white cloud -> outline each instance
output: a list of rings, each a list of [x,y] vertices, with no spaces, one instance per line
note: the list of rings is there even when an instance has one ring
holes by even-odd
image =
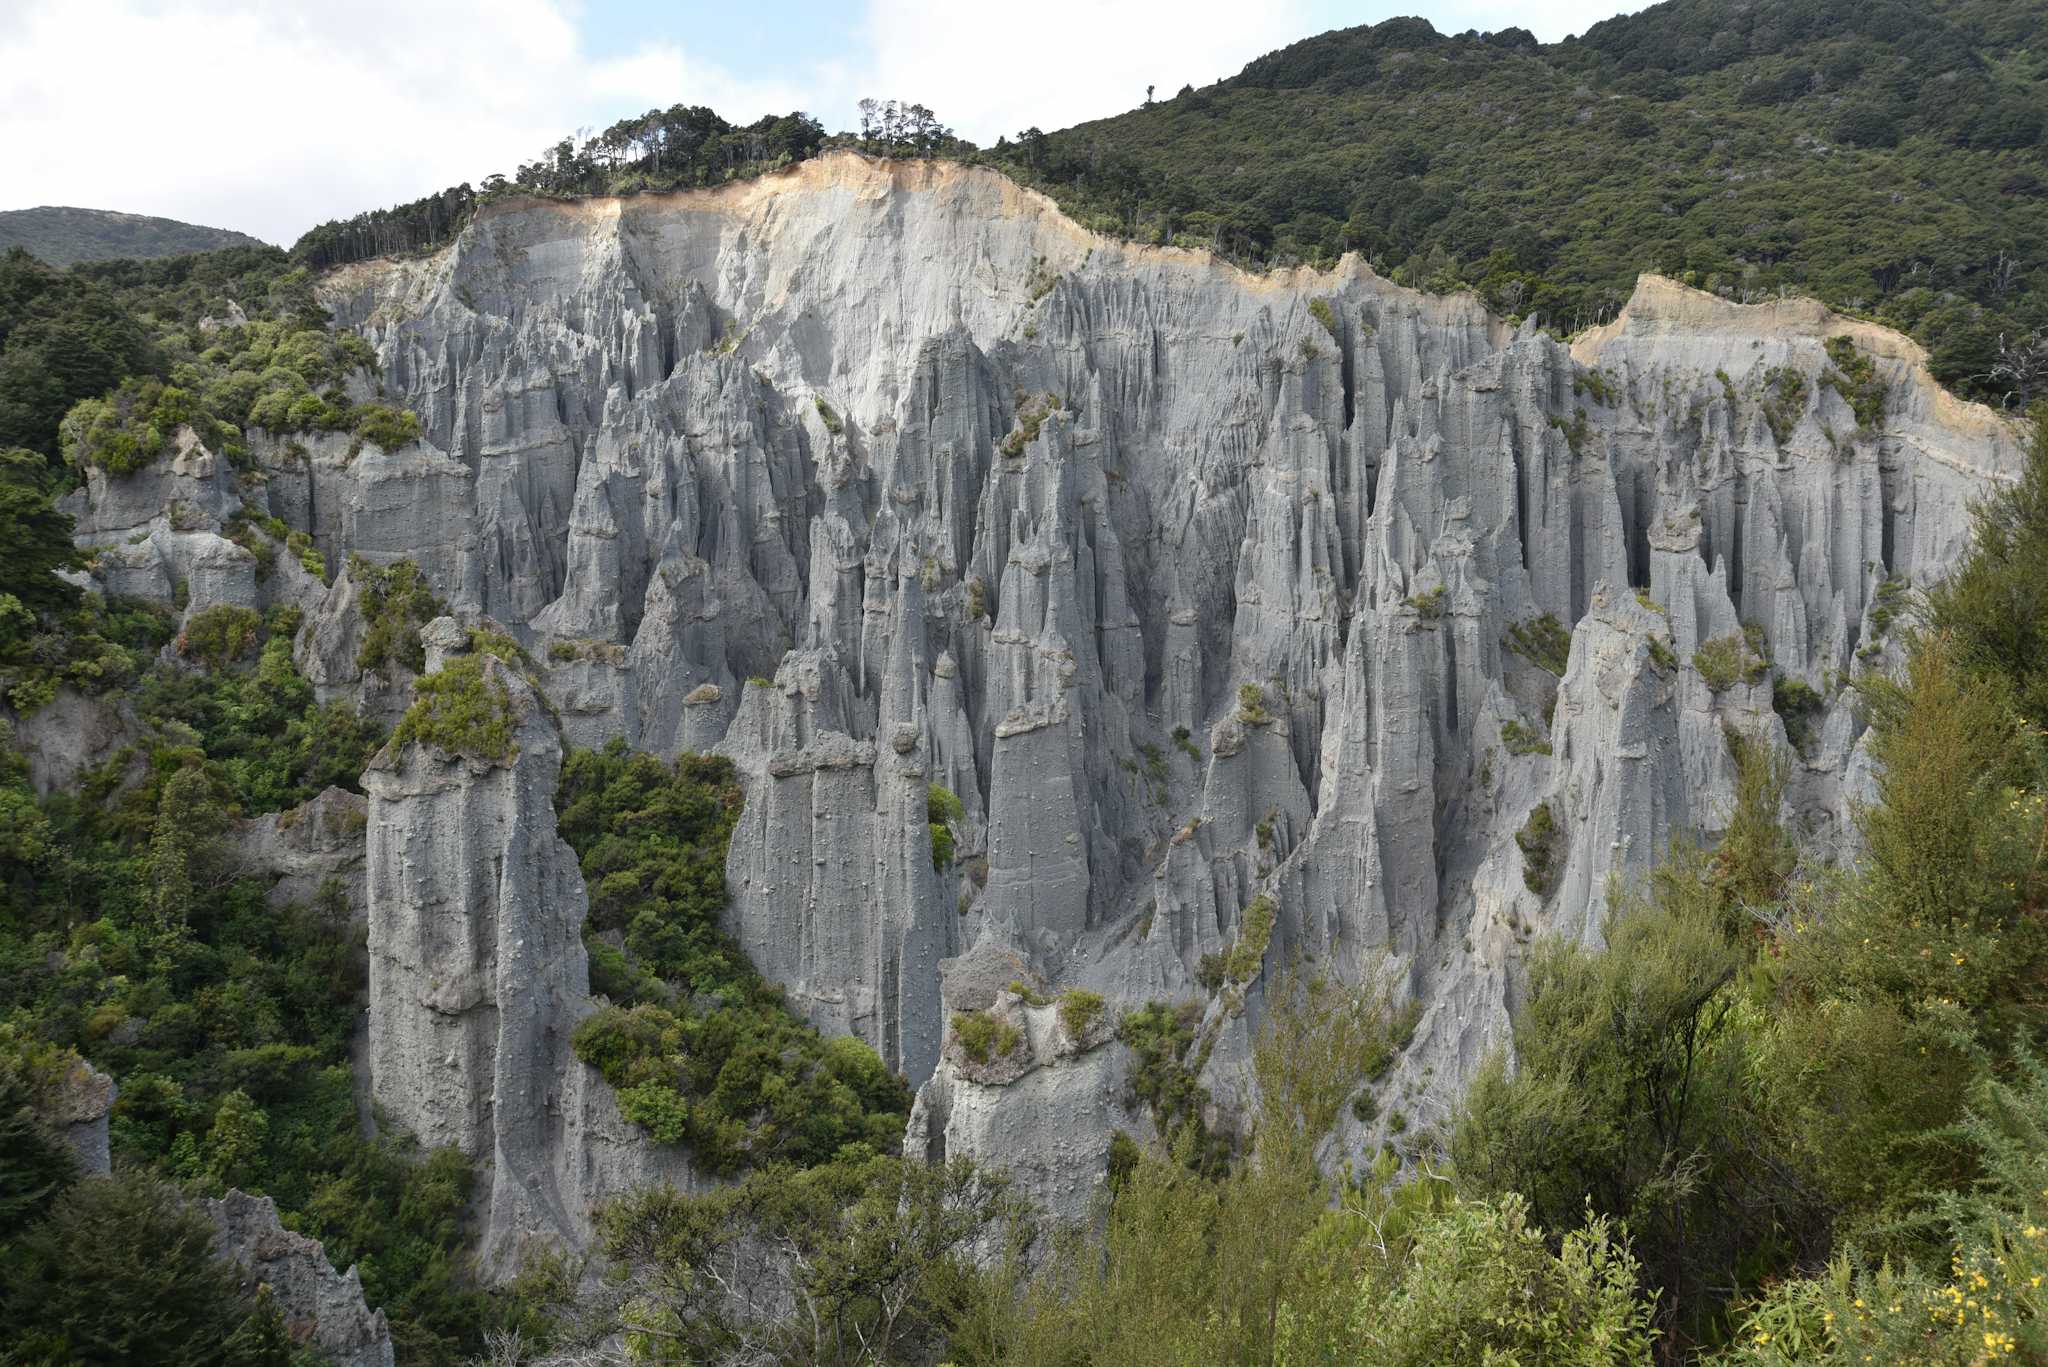
[[[1235,73],[1249,60],[1310,33],[1307,6],[1295,0],[1249,5],[1228,0],[1186,0],[1168,5],[1152,0],[1034,0],[1018,6],[955,0],[869,0],[867,31],[875,53],[865,93],[916,100],[930,107],[961,135],[985,145],[1032,124],[1049,130],[1121,112],[1140,103],[1149,84],[1165,99],[1185,84],[1202,85]]]
[[[651,44],[619,60],[591,60],[581,48],[571,9],[559,0],[372,0],[351,4],[32,0],[0,26],[0,136],[8,150],[0,207],[64,204],[125,209],[238,229],[285,244],[316,221],[403,200],[516,165],[576,128],[683,99],[745,116],[805,103],[795,84],[740,79],[671,45]]]

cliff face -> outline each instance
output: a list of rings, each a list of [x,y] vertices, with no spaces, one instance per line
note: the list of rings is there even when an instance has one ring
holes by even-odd
[[[2020,461],[2010,430],[1935,388],[1910,342],[1801,304],[1741,308],[1647,277],[1624,315],[1571,347],[1493,318],[1474,300],[1401,290],[1358,265],[1251,277],[1198,255],[1098,240],[991,172],[839,155],[724,190],[618,201],[500,203],[436,257],[345,268],[323,286],[336,318],[374,343],[385,386],[422,417],[422,445],[350,454],[339,439],[272,461],[263,498],[332,553],[416,558],[457,615],[489,614],[530,648],[568,740],[725,751],[745,778],[747,809],[730,845],[731,929],[821,1028],[857,1033],[924,1088],[915,1142],[1022,1164],[1058,1210],[1084,1210],[1125,1099],[1122,1045],[1074,1051],[1033,1023],[1031,1068],[1015,1077],[964,1066],[945,1040],[949,1012],[990,1006],[1009,977],[1102,991],[1116,1008],[1159,998],[1204,1000],[1209,1082],[1227,1098],[1260,1010],[1260,980],[1299,954],[1353,978],[1379,973],[1422,1011],[1415,1039],[1386,1083],[1434,1120],[1505,1026],[1517,958],[1539,933],[1598,938],[1607,879],[1642,874],[1673,839],[1717,832],[1732,803],[1731,729],[1794,760],[1787,817],[1821,856],[1842,849],[1862,754],[1840,684],[1883,655],[1889,581],[1937,578],[1964,547],[1969,500]],[[554,1177],[573,1142],[512,1153],[507,1127],[553,1135],[583,974],[574,865],[549,852],[550,727],[510,770],[458,773],[421,754],[373,776],[368,880],[373,945],[389,988],[372,1003],[377,1095],[422,1134],[499,1152],[506,1213],[493,1229],[581,1228]],[[158,516],[162,491],[92,487],[87,500],[112,573],[250,593],[215,541]],[[1773,669],[1826,699],[1803,753],[1791,747],[1763,675],[1708,682],[1694,652],[1748,629]],[[330,690],[384,688],[351,676],[343,583],[312,605],[301,655]],[[965,807],[956,863],[932,870],[925,793],[939,784]],[[1548,809],[1552,869],[1532,891],[1516,836]],[[1205,988],[1201,962],[1237,944],[1251,981]],[[160,478],[214,503],[213,473],[191,456]],[[1871,381],[1860,391],[1825,348],[1844,336]]]

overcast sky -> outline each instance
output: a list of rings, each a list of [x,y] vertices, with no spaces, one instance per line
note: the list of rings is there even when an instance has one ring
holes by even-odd
[[[236,229],[285,245],[312,224],[514,168],[566,133],[676,102],[710,105],[736,121],[803,108],[835,131],[849,125],[862,95],[922,101],[962,135],[984,144],[1031,124],[1051,129],[1131,108],[1153,84],[1163,93],[1229,76],[1259,54],[1314,33],[1419,11],[1444,32],[1522,25],[1553,41],[1645,0],[1025,0],[1000,5],[954,0],[324,0],[0,0],[0,210],[50,204],[117,209]]]

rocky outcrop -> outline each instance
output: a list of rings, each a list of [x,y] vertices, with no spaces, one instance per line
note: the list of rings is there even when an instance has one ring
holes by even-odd
[[[688,1186],[691,1175],[679,1154],[652,1145],[620,1115],[610,1087],[573,1055],[570,1033],[590,1009],[587,959],[579,936],[588,906],[575,854],[556,834],[553,803],[562,754],[556,727],[542,700],[519,671],[485,656],[483,686],[501,693],[514,723],[515,754],[489,759],[450,753],[417,741],[387,746],[363,777],[369,795],[367,877],[370,960],[368,1067],[378,1117],[428,1146],[455,1145],[481,1168],[484,1269],[493,1276],[515,1272],[528,1248],[585,1245],[599,1200],[660,1178]],[[443,619],[425,633],[444,661],[452,624]]]
[[[237,862],[245,869],[274,878],[265,900],[274,908],[294,903],[312,905],[331,895],[339,900],[335,908],[360,925],[367,919],[365,859],[368,806],[365,797],[331,786],[300,805],[281,812],[257,816],[239,824],[235,834]]]
[[[919,1093],[909,1121],[906,1152],[921,1153],[936,1161],[964,1154],[1000,1167],[1057,1222],[1079,1223],[1092,1219],[1105,1192],[1111,1136],[1118,1131],[1146,1132],[1146,1119],[1125,1109],[1126,1050],[1113,1039],[1113,1021],[1106,1013],[1086,1023],[1076,1038],[1055,1003],[1034,1004],[1005,988],[984,1011],[1010,1047],[993,1046],[981,1059],[970,1056],[956,1033],[948,1038],[944,1064]]]
[[[33,1102],[38,1120],[70,1146],[82,1176],[106,1176],[111,1170],[109,1118],[119,1091],[114,1079],[74,1054],[63,1062],[61,1073],[44,1079]]]
[[[1600,936],[1608,880],[1638,878],[1675,836],[1713,836],[1729,810],[1733,731],[1790,764],[1789,808],[1819,859],[1843,849],[1868,762],[1842,685],[1885,655],[1886,595],[1940,577],[1965,546],[1970,501],[2020,462],[2006,421],[1940,391],[1909,340],[1802,303],[1743,308],[1650,276],[1618,319],[1565,345],[1489,315],[1476,299],[1400,289],[1359,263],[1251,276],[1197,254],[1098,239],[991,171],[835,154],[762,179],[701,192],[577,202],[498,200],[440,254],[347,267],[323,282],[323,301],[377,348],[384,385],[422,419],[419,445],[354,453],[333,439],[267,456],[256,498],[340,560],[414,557],[454,613],[498,619],[528,648],[567,738],[730,754],[748,794],[728,855],[729,929],[813,1022],[859,1035],[926,1090],[916,1143],[1018,1163],[1065,1210],[1103,1157],[1028,1138],[1042,1114],[1075,1136],[1114,1123],[1114,1048],[998,1082],[970,1075],[943,1045],[975,964],[1013,963],[1032,981],[1100,990],[1116,1006],[1217,997],[1213,955],[1258,961],[1205,1011],[1205,1078],[1227,1096],[1259,1018],[1261,977],[1298,954],[1350,977],[1380,976],[1420,1018],[1386,1086],[1439,1113],[1505,1030],[1518,965],[1536,935]],[[563,1043],[581,1002],[580,888],[547,823],[557,733],[533,711],[511,765],[394,751],[372,777],[369,864],[379,1099],[420,1132],[493,1156],[493,1239],[580,1227],[576,1204],[601,1185],[576,1154],[607,1127]],[[132,486],[101,480],[79,497],[108,582],[243,594],[161,510],[224,516],[217,471],[189,451]],[[300,652],[325,694],[357,694],[346,575],[312,604]],[[1810,685],[1826,703],[1798,752],[1770,707],[1772,676]],[[955,864],[932,869],[926,794],[936,784],[959,796]],[[1761,678],[1708,682],[1695,657],[1731,636],[1766,663]],[[1544,811],[1553,866],[1532,879],[1520,842]],[[1842,346],[1868,359],[1873,391],[1841,373]],[[1278,909],[1269,932],[1246,922],[1261,896]]]
[[[241,1274],[245,1294],[267,1293],[294,1341],[313,1350],[336,1367],[394,1367],[394,1348],[384,1311],[367,1309],[356,1268],[337,1274],[320,1243],[282,1227],[273,1200],[230,1189],[224,1197],[198,1202],[216,1229],[216,1255],[232,1262]]]

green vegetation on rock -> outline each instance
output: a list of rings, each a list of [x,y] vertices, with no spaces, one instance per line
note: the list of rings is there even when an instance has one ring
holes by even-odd
[[[701,1169],[723,1175],[779,1163],[808,1166],[826,1162],[850,1145],[888,1153],[899,1145],[909,1101],[906,1089],[868,1046],[853,1038],[825,1039],[795,1015],[718,924],[726,899],[725,854],[743,802],[730,760],[687,754],[666,762],[614,742],[602,750],[578,750],[566,757],[557,797],[558,829],[580,858],[591,903],[584,939],[591,956],[593,990],[611,999],[573,1033],[575,1052],[618,1089],[623,1112],[662,1142],[685,1146]]]
[[[415,681],[413,701],[392,735],[395,747],[415,741],[454,754],[495,762],[508,762],[518,753],[514,735],[518,720],[509,688],[501,677],[493,677],[480,654],[467,654],[448,660],[442,668]]]

